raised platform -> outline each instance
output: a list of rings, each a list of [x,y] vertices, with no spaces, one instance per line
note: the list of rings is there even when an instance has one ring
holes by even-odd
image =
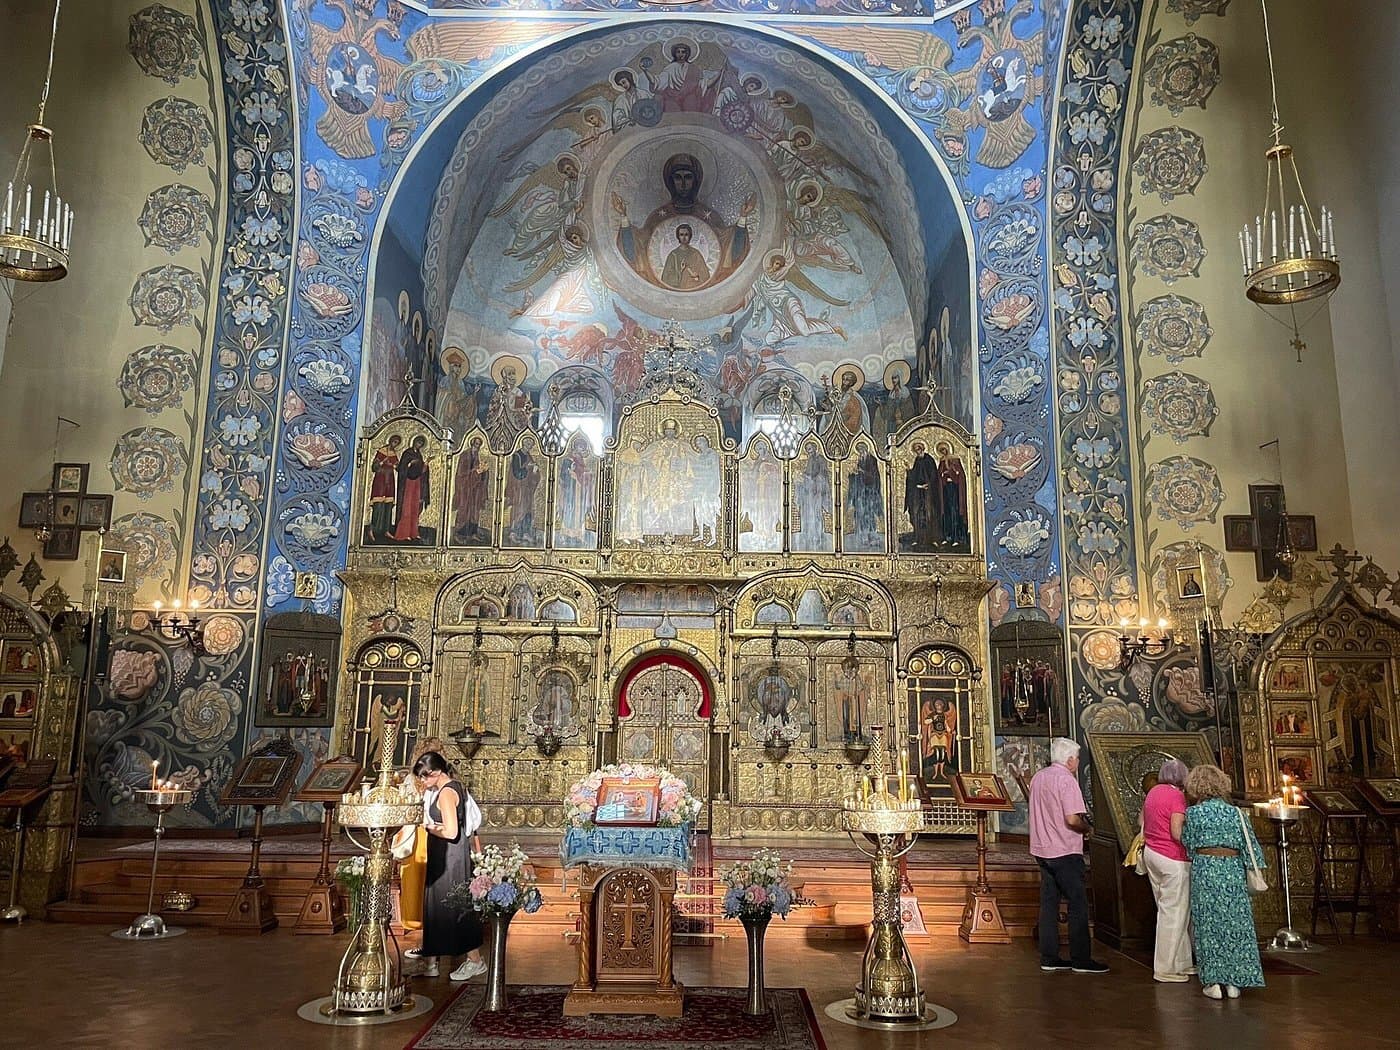
[[[814,903],[769,926],[769,939],[799,937],[809,941],[864,939],[872,917],[869,862],[846,840],[712,840],[699,852],[713,867],[715,878],[698,871],[680,905],[707,931],[743,939],[741,924],[718,917],[724,888],[716,873],[762,846],[775,848],[793,862],[800,895]],[[50,906],[47,919],[121,926],[145,910],[151,843],[87,838],[82,842],[73,899]],[[176,887],[197,897],[199,904],[192,912],[162,912],[169,923],[184,926],[214,926],[221,922],[245,873],[252,842],[247,839],[168,838],[162,845],[156,899]],[[930,935],[956,936],[967,890],[976,880],[976,852],[972,840],[927,837],[908,854],[908,878]],[[291,927],[319,866],[319,840],[313,836],[277,836],[264,840],[260,866],[283,928]],[[518,915],[511,931],[565,936],[576,930],[577,890],[559,866],[557,836],[523,833],[515,836],[536,867],[547,904],[536,915]],[[1033,936],[1038,910],[1039,874],[1023,844],[993,844],[989,853],[990,880],[1013,936]],[[358,852],[346,839],[335,841],[333,860]]]

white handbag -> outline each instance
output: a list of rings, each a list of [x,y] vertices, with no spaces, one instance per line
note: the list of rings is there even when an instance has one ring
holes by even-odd
[[[1255,856],[1253,849],[1253,837],[1247,824],[1244,811],[1237,809],[1240,820],[1245,849],[1249,859],[1249,864],[1246,870],[1246,881],[1249,892],[1257,894],[1265,892],[1270,888],[1264,874],[1261,861]]]

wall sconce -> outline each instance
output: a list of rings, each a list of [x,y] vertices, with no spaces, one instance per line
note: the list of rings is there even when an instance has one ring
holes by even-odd
[[[154,620],[159,633],[169,641],[184,641],[197,655],[205,652],[201,628],[201,619],[196,615],[199,605],[197,601],[190,601],[188,609],[183,608],[181,603],[177,598],[168,609],[158,599],[153,605]]]
[[[1159,619],[1154,626],[1145,618],[1139,619],[1134,635],[1129,634],[1130,621],[1125,618],[1120,621],[1120,671],[1127,671],[1138,658],[1159,658],[1167,653],[1175,643],[1167,619]]]

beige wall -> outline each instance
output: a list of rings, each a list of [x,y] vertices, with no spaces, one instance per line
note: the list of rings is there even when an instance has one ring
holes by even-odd
[[[1174,542],[1195,540],[1223,550],[1222,516],[1248,512],[1248,484],[1280,480],[1273,452],[1258,447],[1278,437],[1290,512],[1316,515],[1320,545],[1355,544],[1392,565],[1400,563],[1400,539],[1390,525],[1400,508],[1400,484],[1391,463],[1400,433],[1395,367],[1377,240],[1371,152],[1340,87],[1370,83],[1352,73],[1344,35],[1332,22],[1332,7],[1299,0],[1276,0],[1270,5],[1286,141],[1297,147],[1300,170],[1315,207],[1325,202],[1335,210],[1345,280],[1330,306],[1305,324],[1302,362],[1288,344],[1292,334],[1244,298],[1236,231],[1261,207],[1265,148],[1270,138],[1268,79],[1258,3],[1236,2],[1224,17],[1206,16],[1191,25],[1161,3],[1146,31],[1164,42],[1191,32],[1214,42],[1220,50],[1221,80],[1204,108],[1187,108],[1178,116],[1144,96],[1129,142],[1160,127],[1179,126],[1204,137],[1208,169],[1195,192],[1165,203],[1130,172],[1135,146],[1125,151],[1125,203],[1133,223],[1166,212],[1197,222],[1208,253],[1198,274],[1171,285],[1137,273],[1128,291],[1130,319],[1146,300],[1169,291],[1192,298],[1204,305],[1214,334],[1202,356],[1172,364],[1133,345],[1139,390],[1144,379],[1180,369],[1210,383],[1220,413],[1209,433],[1178,444],[1165,435],[1151,434],[1140,410],[1136,422],[1144,446],[1138,476],[1167,456],[1188,455],[1214,465],[1226,495],[1215,522],[1201,522],[1189,531],[1144,507],[1144,543],[1152,557]],[[1231,622],[1258,587],[1252,554],[1225,555],[1235,586],[1225,605],[1225,619]],[[1153,51],[1149,45],[1138,58],[1140,71]],[[1375,99],[1390,97],[1376,84]]]
[[[178,326],[167,332],[135,324],[128,300],[139,273],[171,262],[202,274],[215,251],[209,241],[173,254],[146,243],[138,221],[149,192],[172,183],[186,184],[218,200],[222,151],[219,115],[213,114],[215,146],[205,151],[206,168],[193,164],[180,173],[153,160],[139,141],[146,106],[169,96],[187,99],[207,112],[212,104],[206,65],[174,86],[144,73],[128,51],[129,19],[147,4],[130,0],[67,0],[61,11],[54,85],[46,122],[54,129],[59,186],[76,208],[70,276],[54,285],[16,285],[14,314],[0,372],[0,446],[12,451],[0,461],[0,536],[9,535],[22,561],[37,549],[31,532],[17,529],[19,492],[48,487],[56,416],[78,421],[77,431],[65,426],[58,459],[91,463],[88,491],[115,494],[114,519],[142,511],[178,524],[193,480],[188,468],[175,477],[171,488],[144,499],[116,489],[109,464],[120,436],[137,428],[158,427],[175,434],[193,456],[203,376],[181,403],[152,416],[139,407],[126,407],[116,383],[129,353],[158,342],[201,354],[203,341],[192,327]],[[52,8],[46,0],[0,0],[0,64],[14,88],[0,104],[0,146],[7,177],[27,122],[33,119],[43,73]],[[49,580],[58,579],[75,597],[83,592],[85,562],[47,561],[41,564]],[[168,564],[142,588],[146,600],[166,593],[176,565]],[[164,0],[166,6],[201,19],[208,34],[207,15],[194,0]]]

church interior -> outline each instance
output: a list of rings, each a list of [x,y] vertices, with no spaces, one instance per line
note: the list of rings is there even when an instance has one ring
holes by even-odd
[[[1367,986],[1400,963],[1400,411],[1397,219],[1400,10],[1388,3],[1193,0],[3,0],[3,156],[13,159],[0,238],[0,446],[0,670],[0,967],[12,989],[14,1046],[143,1047],[172,1044],[499,1050],[1005,1046],[1087,1039],[1124,1045],[1396,1045],[1400,1009]],[[1265,982],[1226,1002],[1153,966],[1160,884],[1135,869],[1148,792],[1171,760],[1221,770],[1268,887],[1247,897]],[[1062,737],[1078,746],[1089,923],[1105,976],[1044,972],[1045,858],[1031,780],[1063,761]],[[455,970],[436,930],[466,922],[484,958]],[[1047,920],[1074,945],[1073,903]]]

